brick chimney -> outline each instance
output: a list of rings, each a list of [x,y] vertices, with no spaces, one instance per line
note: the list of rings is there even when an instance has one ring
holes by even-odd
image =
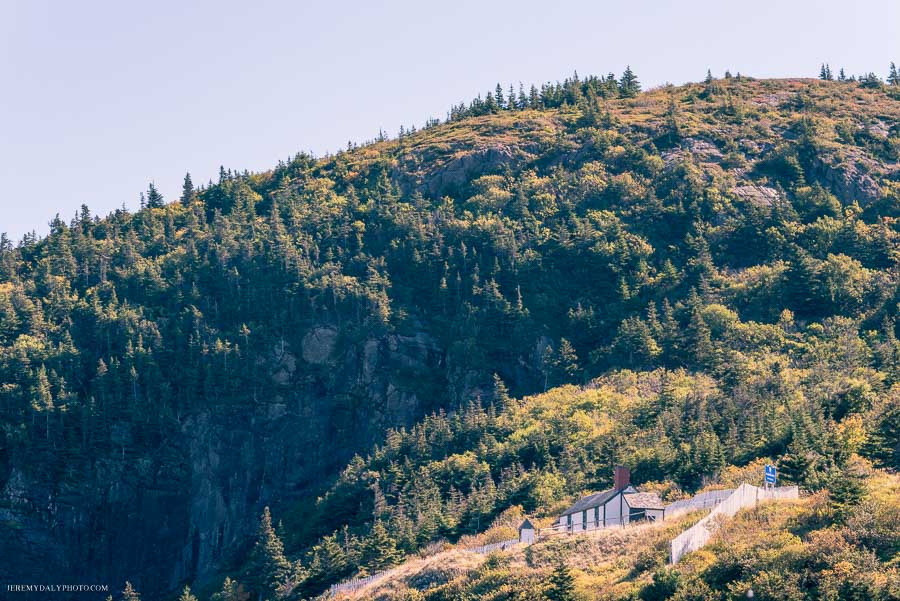
[[[623,466],[616,466],[614,469],[614,486],[615,490],[621,490],[627,488],[630,484],[630,472],[628,468]]]

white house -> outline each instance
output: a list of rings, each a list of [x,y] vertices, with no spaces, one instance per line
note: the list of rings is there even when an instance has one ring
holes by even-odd
[[[663,521],[665,513],[665,505],[656,493],[640,492],[630,484],[630,472],[626,467],[615,467],[613,488],[602,492],[592,494],[584,497],[561,514],[557,525],[557,529],[572,532],[626,525],[631,522],[643,520]]]

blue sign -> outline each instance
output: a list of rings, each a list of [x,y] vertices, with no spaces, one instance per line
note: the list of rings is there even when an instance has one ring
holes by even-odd
[[[776,467],[772,465],[765,465],[765,484],[775,484],[777,475]]]

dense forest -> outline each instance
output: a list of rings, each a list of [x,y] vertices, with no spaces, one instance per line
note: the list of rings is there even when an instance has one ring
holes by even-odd
[[[86,207],[72,220],[53,219],[48,237],[0,241],[0,556],[14,558],[0,567],[6,580],[61,574],[100,579],[147,599],[174,597],[186,585],[222,598],[309,598],[346,576],[380,570],[433,543],[483,531],[511,506],[533,514],[551,511],[580,493],[609,486],[613,464],[629,464],[636,479],[675,499],[766,460],[777,461],[784,479],[828,496],[835,525],[854,517],[846,508],[865,496],[867,473],[900,468],[900,348],[896,333],[900,252],[900,77],[833,77],[825,64],[819,80],[759,80],[738,75],[643,91],[635,73],[571,79],[541,88],[497,90],[453,108],[447,118],[321,158],[301,154],[262,174],[222,169],[217,182],[195,188],[188,174],[180,200],[168,203],[151,183],[136,213],[121,209],[101,220]],[[897,557],[897,537],[863,554],[877,572]]]

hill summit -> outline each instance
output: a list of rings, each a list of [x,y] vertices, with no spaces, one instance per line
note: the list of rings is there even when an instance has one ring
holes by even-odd
[[[227,585],[271,598],[315,595],[343,577],[378,570],[439,540],[477,534],[512,506],[542,516],[586,491],[608,489],[612,465],[629,465],[636,480],[674,498],[723,479],[730,471],[776,461],[785,480],[832,496],[835,524],[852,520],[872,470],[900,468],[899,345],[896,338],[900,177],[900,87],[878,81],[772,80],[732,77],[642,92],[631,70],[621,77],[577,78],[519,94],[497,92],[451,111],[450,120],[321,158],[301,154],[263,174],[221,170],[218,183],[196,189],[188,176],[181,200],[169,203],[151,186],[142,210],[95,219],[86,206],[70,224],[56,217],[47,238],[0,243],[0,509],[0,580],[94,579],[121,590],[126,580],[152,600],[182,588]],[[895,537],[848,559],[855,569],[889,569]]]

